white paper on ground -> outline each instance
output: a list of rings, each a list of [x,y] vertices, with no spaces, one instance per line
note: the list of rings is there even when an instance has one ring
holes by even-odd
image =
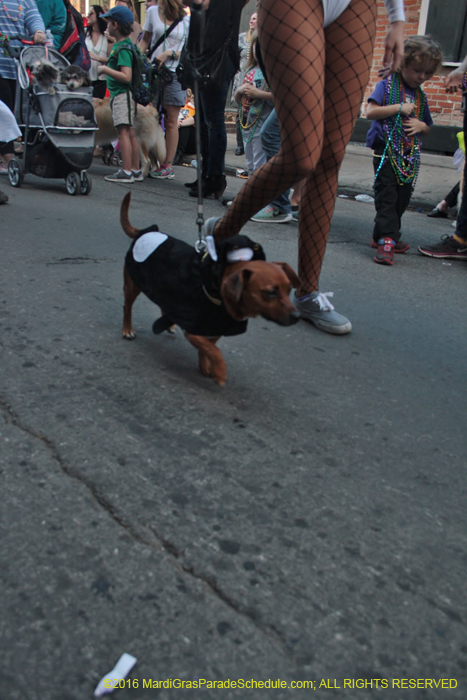
[[[118,681],[124,680],[135,664],[137,660],[134,656],[124,653],[120,658],[114,668],[100,680],[94,692],[94,697],[101,697],[107,694],[112,693],[115,688],[118,687]]]

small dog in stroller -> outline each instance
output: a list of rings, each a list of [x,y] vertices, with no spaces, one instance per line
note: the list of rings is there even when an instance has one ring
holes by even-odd
[[[43,87],[49,94],[53,95],[57,92],[55,86],[57,83],[66,85],[68,90],[73,91],[83,86],[91,86],[91,81],[87,73],[81,67],[74,65],[70,65],[60,70],[50,61],[46,59],[42,59],[36,63],[31,65],[30,68],[36,82]]]

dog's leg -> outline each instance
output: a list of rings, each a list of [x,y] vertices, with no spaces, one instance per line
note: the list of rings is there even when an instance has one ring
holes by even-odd
[[[141,290],[138,289],[131,278],[125,266],[124,269],[124,309],[122,334],[125,339],[131,340],[135,338],[136,336],[132,326],[132,307]]]
[[[149,171],[150,163],[151,163],[148,151],[145,142],[139,142],[140,150],[140,155],[142,162],[142,173],[145,178]]]
[[[184,333],[187,339],[199,352],[199,366],[201,373],[205,376],[211,376],[217,384],[224,385],[227,378],[226,364],[221,352],[215,345],[220,337],[210,338]]]

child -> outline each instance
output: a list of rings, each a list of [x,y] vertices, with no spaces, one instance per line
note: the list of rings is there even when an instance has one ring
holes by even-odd
[[[188,90],[185,105],[180,111],[178,121],[179,137],[177,151],[174,159],[172,165],[183,165],[183,157],[185,153],[196,154],[196,138],[194,94],[189,88]]]
[[[255,49],[258,37],[256,30],[252,35],[242,86],[237,89],[234,96],[236,101],[239,105],[239,119],[244,145],[244,149],[248,170],[250,175],[258,168],[267,162],[267,157],[262,147],[260,133],[263,125],[273,108],[273,97],[257,61]]]
[[[107,64],[99,66],[97,70],[99,75],[103,74],[107,75],[107,84],[111,97],[111,105],[113,121],[118,134],[122,159],[122,168],[114,174],[104,177],[108,181],[115,182],[130,183],[144,180],[139,164],[139,149],[133,125],[136,112],[135,102],[130,90],[130,86],[132,78],[132,49],[119,49],[120,46],[131,45],[129,37],[133,29],[133,15],[128,7],[116,6],[101,16],[108,19],[107,30],[110,36],[115,39]]]
[[[421,87],[425,80],[431,79],[441,63],[442,57],[440,47],[427,36],[414,36],[406,39],[404,55],[398,72],[379,82],[368,100],[367,118],[373,120],[367,135],[366,145],[373,148],[375,179],[374,187],[376,213],[372,247],[378,249],[373,261],[380,264],[394,265],[394,253],[405,253],[410,246],[400,240],[401,218],[408,205],[414,188],[420,165],[420,134],[427,134],[433,122],[430,113],[426,97]]]

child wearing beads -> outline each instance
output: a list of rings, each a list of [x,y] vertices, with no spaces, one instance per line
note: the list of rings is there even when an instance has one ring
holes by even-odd
[[[406,39],[404,55],[398,72],[379,82],[368,99],[367,118],[373,120],[367,135],[366,145],[373,149],[375,178],[374,184],[376,213],[372,245],[377,251],[374,257],[376,263],[390,265],[394,264],[394,253],[405,253],[410,245],[400,240],[401,219],[410,201],[420,167],[420,135],[427,134],[433,123],[425,94],[421,87],[425,80],[431,79],[441,63],[442,56],[440,47],[427,36],[414,36]]]
[[[242,84],[236,91],[234,97],[239,106],[239,121],[244,145],[244,149],[248,170],[250,175],[258,168],[267,162],[267,157],[262,147],[260,133],[263,125],[273,108],[273,98],[256,58],[256,44],[259,36],[255,30],[252,35]]]

